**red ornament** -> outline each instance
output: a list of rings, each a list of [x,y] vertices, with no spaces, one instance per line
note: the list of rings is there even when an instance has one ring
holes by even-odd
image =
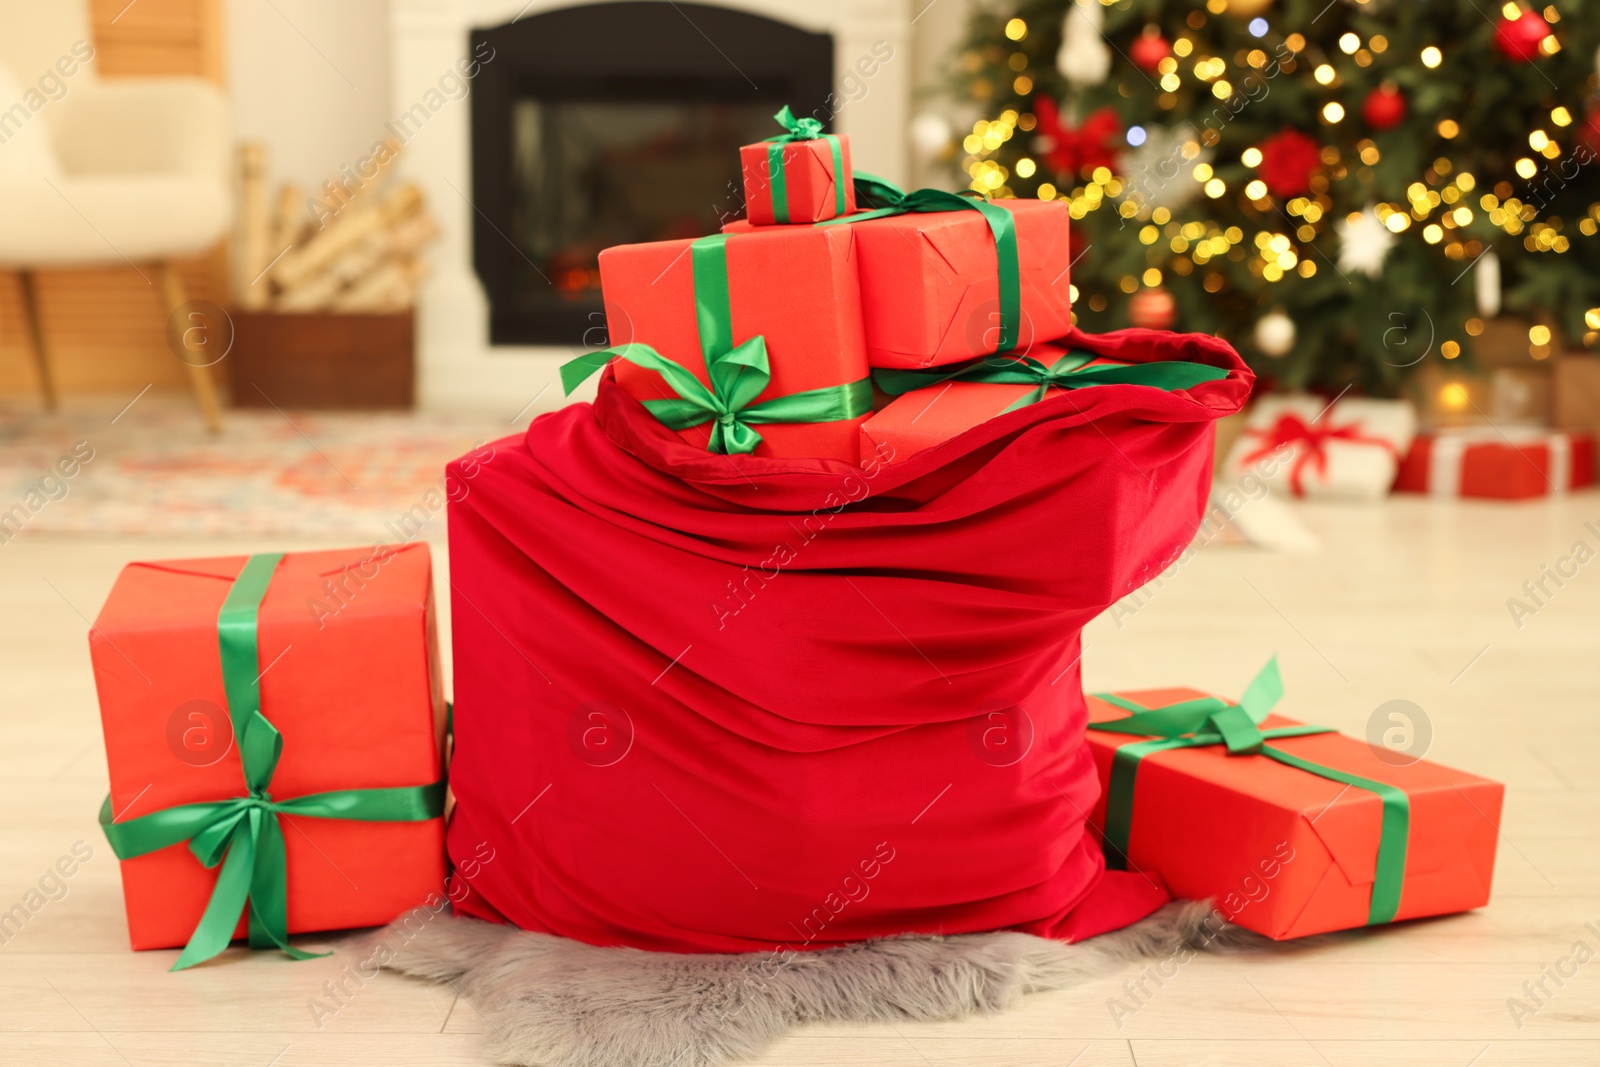
[[[1170,330],[1176,321],[1176,302],[1170,292],[1162,287],[1158,286],[1142,290],[1131,297],[1129,303],[1129,321],[1135,327],[1159,330]]]
[[[1400,125],[1406,118],[1408,110],[1405,97],[1393,82],[1385,81],[1365,98],[1362,107],[1362,116],[1368,127],[1375,131],[1385,131]]]
[[[1532,11],[1524,10],[1515,18],[1502,17],[1497,25],[1495,39],[1498,49],[1512,62],[1525,63],[1540,57],[1540,44],[1551,34],[1549,25],[1543,17]]]
[[[1146,26],[1143,32],[1129,47],[1129,57],[1136,66],[1149,73],[1156,73],[1162,60],[1171,55],[1171,46],[1155,25],[1151,24]]]
[[[1310,178],[1320,163],[1321,147],[1316,139],[1298,130],[1287,128],[1266,140],[1259,146],[1262,157],[1258,170],[1261,179],[1273,195],[1281,199],[1302,195],[1310,191]]]
[[[1114,169],[1117,150],[1122,132],[1120,121],[1115,110],[1106,106],[1089,115],[1077,129],[1064,127],[1055,101],[1043,93],[1033,99],[1033,109],[1036,120],[1035,149],[1050,168],[1059,174],[1075,174],[1082,170],[1103,166]]]

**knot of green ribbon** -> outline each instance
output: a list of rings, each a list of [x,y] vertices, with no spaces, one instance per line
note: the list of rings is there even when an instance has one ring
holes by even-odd
[[[1031,357],[984,357],[953,365],[917,370],[877,369],[872,376],[879,388],[893,396],[950,381],[1031,385],[1035,387],[1006,408],[1004,414],[1042,401],[1051,388],[1072,389],[1111,384],[1135,384],[1169,391],[1190,388],[1204,382],[1226,378],[1227,371],[1202,364],[1172,361],[1088,367],[1097,355],[1081,350],[1069,350],[1049,365]]]
[[[677,397],[643,400],[644,406],[665,426],[677,430],[710,423],[707,451],[722,454],[749,454],[763,439],[754,426],[760,424],[836,421],[854,418],[870,411],[872,396],[870,379],[776,397],[757,404],[751,402],[770,382],[770,369],[764,336],[759,335],[706,361],[712,388],[707,388],[689,370],[645,344],[633,343],[588,353],[563,365],[560,372],[567,394],[614,358],[621,358],[643,368],[658,372]]]
[[[187,840],[192,854],[207,868],[221,867],[212,895],[196,928],[172,970],[181,970],[216,956],[229,945],[241,914],[248,908],[248,937],[251,948],[277,947],[296,960],[323,955],[294,949],[287,941],[287,865],[281,819],[291,815],[360,821],[425,821],[443,816],[446,785],[444,779],[423,786],[340,790],[275,800],[268,789],[282,753],[283,738],[260,710],[257,624],[260,605],[283,553],[252,555],[233,584],[217,619],[224,690],[248,792],[244,796],[174,806],[123,822],[115,822],[109,795],[102,804],[98,822],[120,861],[150,853]]]
[[[773,117],[787,132],[766,139],[769,186],[773,216],[776,223],[786,224],[791,221],[788,204],[786,175],[783,164],[783,150],[788,145],[798,142],[822,139],[829,145],[832,158],[835,195],[835,216],[844,215],[846,208],[846,183],[848,179],[844,168],[842,143],[837,135],[822,134],[822,122],[810,116],[796,117],[786,104]]]
[[[788,133],[767,139],[771,141],[787,142],[791,141],[815,139],[822,136],[822,122],[811,116],[796,117],[788,105],[784,105],[773,117]]]
[[[657,373],[676,396],[642,401],[647,409],[664,425],[675,430],[711,423],[707,451],[722,454],[750,454],[763,439],[754,425],[780,423],[808,423],[849,420],[870,412],[872,400],[871,379],[865,378],[844,384],[803,391],[754,402],[771,382],[771,369],[764,335],[756,335],[736,345],[733,341],[726,258],[726,233],[697,239],[690,245],[700,349],[711,385],[708,389],[689,369],[646,344],[634,342],[586,353],[561,366],[561,380],[567,394],[616,357]]]
[[[818,224],[850,224],[893,215],[974,209],[982,215],[994,240],[997,258],[999,303],[997,340],[992,353],[998,354],[1014,349],[1020,341],[1021,307],[1019,253],[1013,214],[972,190],[956,193],[926,188],[907,192],[885,179],[858,171],[853,176],[857,206],[869,209]]]
[[[1403,789],[1301,758],[1267,743],[1276,739],[1336,732],[1330,727],[1307,724],[1262,730],[1260,725],[1285,693],[1275,656],[1258,673],[1236,705],[1211,696],[1151,709],[1109,693],[1094,694],[1096,698],[1131,712],[1126,718],[1089,722],[1088,729],[1153,738],[1120,746],[1115,753],[1108,787],[1104,834],[1107,866],[1123,870],[1127,866],[1137,771],[1144,759],[1155,752],[1215,745],[1223,745],[1230,756],[1261,756],[1329,780],[1376,794],[1383,804],[1374,879],[1367,922],[1373,924],[1391,922],[1398,911],[1403,887],[1409,832],[1410,802]]]

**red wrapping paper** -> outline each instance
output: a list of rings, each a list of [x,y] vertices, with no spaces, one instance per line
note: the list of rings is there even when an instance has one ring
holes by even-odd
[[[850,227],[772,227],[730,239],[726,246],[731,316],[736,344],[758,334],[765,337],[773,378],[756,402],[801,391],[845,384],[867,377],[856,269],[856,241]],[[612,247],[598,256],[611,346],[640,341],[691,370],[701,382],[710,385],[699,343],[692,265],[688,239]],[[757,427],[763,439],[754,454],[771,457],[815,457],[857,461],[861,418],[814,424],[764,424]],[[626,392],[639,400],[675,396],[657,373],[618,360],[615,379]],[[684,440],[704,449],[711,433],[708,424],[679,430]]]
[[[992,353],[999,333],[999,279],[994,238],[980,212],[969,210],[916,213],[821,227],[858,230],[861,300],[868,362],[874,367],[915,369],[961,361]],[[1068,206],[1064,202],[1013,199],[993,201],[1015,217],[1020,275],[1021,311],[1016,350],[1064,337],[1072,327]],[[752,224],[743,219],[723,226],[724,232],[748,232]]]
[[[832,151],[826,139],[816,138],[782,145],[784,188],[790,224],[813,223],[837,216],[837,183],[842,176],[835,174]],[[773,184],[769,174],[769,143],[764,141],[740,147],[740,158],[747,217],[754,225],[771,225],[777,222],[773,210]],[[846,215],[856,210],[849,140],[846,135],[837,135],[840,140]]]
[[[1213,899],[1229,920],[1279,941],[1367,924],[1379,835],[1382,802],[1378,796],[1260,756],[1231,756],[1218,745],[1148,754],[1137,773],[1127,867],[1162,879],[1176,898]],[[1268,744],[1308,760],[1404,789],[1412,806],[1404,885],[1396,921],[1469,910],[1488,903],[1504,786],[1423,759],[1408,763],[1403,756],[1336,733],[1270,740]],[[1137,736],[1090,730],[1087,738],[1103,788],[1091,820],[1096,827],[1105,826],[1105,790],[1116,748],[1146,739]],[[1209,695],[1187,688],[1117,693],[1144,707],[1157,707]],[[1126,717],[1129,712],[1090,696],[1087,714],[1090,722]],[[1260,724],[1264,730],[1300,723],[1275,713]]]
[[[1191,540],[1209,492],[1213,421],[1242,405],[1252,377],[1224,342],[1204,336],[1187,342],[1183,354],[1232,373],[1183,395],[1129,386],[1096,387],[989,420],[942,450],[863,467],[847,462],[708,455],[660,425],[604,371],[596,401],[539,417],[522,436],[505,440],[449,515],[456,671],[453,855],[487,839],[497,848],[460,907],[466,913],[589,942],[678,951],[757,951],[814,947],[900,933],[1014,928],[1072,940],[1130,923],[1167,899],[1160,885],[1125,873],[1108,874],[1083,822],[1099,791],[1083,736],[1079,629]],[[1029,551],[1042,529],[1071,530],[1073,552]],[[1165,335],[1130,330],[1107,347],[1173,344]]]
[[[1505,429],[1461,430],[1418,435],[1399,468],[1394,486],[1396,492],[1430,493],[1438,496],[1501,499],[1526,499],[1557,494],[1592,485],[1595,480],[1595,439],[1590,433],[1535,430],[1514,427]]]
[[[897,460],[902,460],[948,440],[1004,412],[1012,403],[1034,391],[1034,386],[1019,384],[1002,384],[953,381],[899,395],[877,412],[861,426],[861,455],[868,458],[889,449]],[[1048,365],[1065,354],[1066,348],[1058,345],[1041,345],[1027,355]],[[1086,366],[1114,364],[1120,361],[1098,358]],[[1046,394],[1047,398],[1061,394],[1063,390],[1051,388]]]
[[[438,780],[445,713],[438,662],[428,547],[420,544],[398,548],[367,548],[288,554],[274,576],[259,613],[262,711],[283,736],[283,752],[269,791],[282,798],[329,790],[413,786]],[[247,556],[130,564],[121,572],[90,633],[90,648],[106,741],[112,810],[119,821],[182,804],[243,795],[247,792],[227,717],[217,638],[217,613]],[[379,925],[445,889],[444,820],[393,823],[292,817],[284,820],[288,878],[288,928],[291,933]],[[181,844],[120,862],[130,941],[135,950],[185,945],[199,920],[218,877]],[[246,936],[242,917],[236,936]]]

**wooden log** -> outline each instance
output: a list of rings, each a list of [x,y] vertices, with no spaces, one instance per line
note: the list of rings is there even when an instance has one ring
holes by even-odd
[[[266,279],[260,276],[277,250],[269,250],[270,234],[266,186],[267,149],[262,142],[245,142],[240,149],[241,181],[240,189],[241,209],[239,304],[246,309],[261,309],[268,305],[270,294]]]
[[[287,182],[280,187],[276,208],[269,254],[276,257],[286,249],[300,242],[309,223],[309,217],[303,205],[304,197],[303,189],[297,183]]]
[[[280,260],[274,272],[275,280],[287,290],[322,270],[335,259],[368,236],[421,209],[422,191],[414,184],[399,185],[371,206],[346,211]]]

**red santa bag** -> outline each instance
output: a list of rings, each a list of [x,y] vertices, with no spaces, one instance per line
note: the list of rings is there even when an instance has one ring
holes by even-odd
[[[672,951],[742,952],[817,947],[906,932],[949,934],[1007,928],[1072,940],[1126,925],[1167,900],[1163,886],[1136,873],[1107,872],[1097,839],[1084,828],[1098,795],[1078,666],[1081,627],[1156,571],[1193,537],[1211,484],[1213,421],[1241,408],[1252,377],[1228,345],[1212,337],[1131,330],[1066,343],[1120,361],[1189,360],[1227,370],[1227,377],[1175,391],[1119,383],[1069,391],[988,420],[948,442],[899,462],[883,454],[847,461],[708,454],[661,425],[605,371],[595,404],[567,406],[501,443],[449,513],[456,695],[452,855],[492,840],[498,859],[473,879],[463,912],[588,942]]]

